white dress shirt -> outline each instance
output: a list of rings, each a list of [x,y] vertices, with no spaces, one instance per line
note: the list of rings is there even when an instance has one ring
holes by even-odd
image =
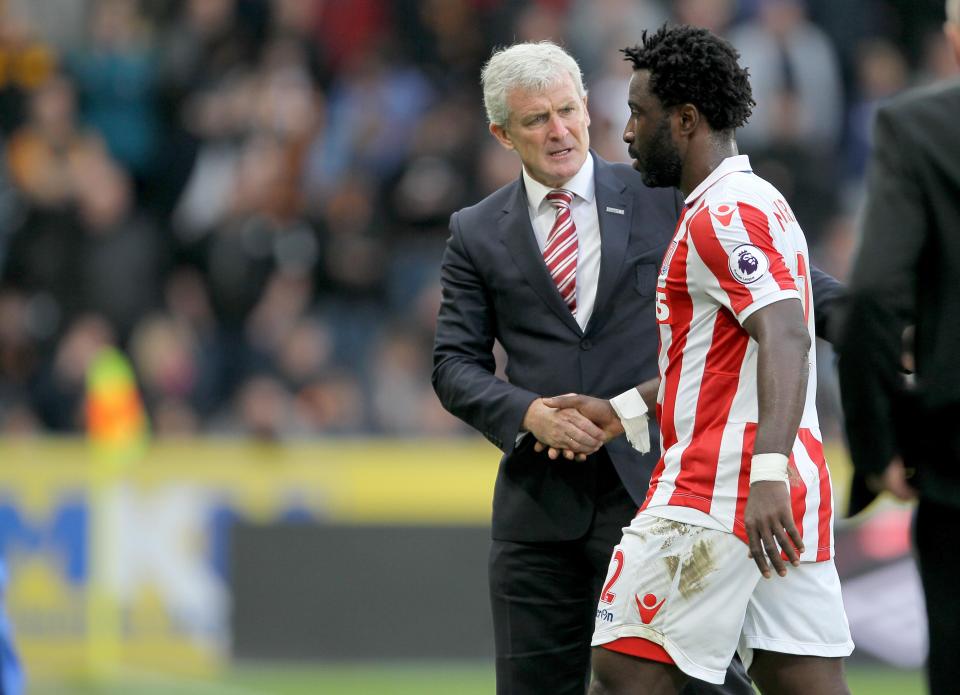
[[[601,251],[601,242],[595,192],[593,157],[589,153],[578,173],[560,188],[573,192],[574,198],[571,207],[578,240],[578,249],[576,279],[576,295],[577,309],[575,318],[581,329],[585,328],[593,312],[598,287]],[[547,243],[547,239],[556,217],[556,209],[545,197],[552,189],[533,179],[524,168],[523,177],[528,203],[528,211],[539,248],[542,253]]]

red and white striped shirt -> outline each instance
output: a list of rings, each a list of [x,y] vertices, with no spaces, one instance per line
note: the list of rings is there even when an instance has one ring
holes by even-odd
[[[741,324],[756,311],[777,301],[800,299],[812,342],[814,326],[806,240],[790,208],[775,187],[753,174],[747,156],[729,157],[686,198],[687,206],[665,256],[658,279],[657,304],[660,343],[659,366],[661,380],[657,406],[662,452],[641,511],[732,533],[746,541],[743,515],[749,491],[750,466],[758,420],[757,345]],[[790,458],[792,510],[806,548],[800,560],[820,561],[832,558],[832,489],[815,408],[816,380],[815,351],[811,349],[806,399],[800,427]]]

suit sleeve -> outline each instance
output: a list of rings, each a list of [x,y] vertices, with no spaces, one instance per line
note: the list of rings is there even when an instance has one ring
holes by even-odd
[[[847,293],[846,287],[830,275],[815,266],[811,266],[811,283],[816,327],[816,336],[836,345],[839,337]]]
[[[927,218],[923,194],[910,167],[906,149],[901,150],[894,120],[888,110],[880,109],[875,128],[875,148],[868,176],[868,191],[860,247],[854,260],[849,291],[849,311],[841,334],[838,369],[850,452],[855,469],[864,474],[882,472],[899,449],[894,434],[893,401],[900,389],[899,366],[901,359],[903,330],[913,319],[915,268],[925,241]]]
[[[448,240],[441,268],[442,299],[437,321],[433,357],[432,383],[441,402],[447,410],[473,427],[500,449],[509,452],[514,445],[528,407],[540,395],[517,387],[495,376],[495,359],[492,352],[495,338],[496,319],[490,293],[466,249],[456,212],[450,222],[451,235]]]

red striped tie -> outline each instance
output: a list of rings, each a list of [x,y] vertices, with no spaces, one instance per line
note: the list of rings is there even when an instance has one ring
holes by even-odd
[[[556,217],[547,239],[543,254],[546,265],[564,301],[572,312],[576,316],[576,272],[578,249],[578,242],[576,229],[572,215],[571,206],[575,194],[563,189],[554,189],[545,198],[556,208]]]

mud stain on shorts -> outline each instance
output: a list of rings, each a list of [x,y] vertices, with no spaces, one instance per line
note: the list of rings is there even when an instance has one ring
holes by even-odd
[[[709,540],[699,540],[694,545],[689,557],[682,567],[680,579],[678,588],[682,596],[686,599],[704,590],[706,579],[717,569],[712,552],[714,544]]]
[[[713,544],[711,540],[696,540],[693,545],[690,553],[683,558],[682,567],[680,556],[675,555],[664,557],[663,561],[670,576],[675,577],[679,567],[680,574],[677,587],[684,599],[688,599],[706,589],[706,579],[717,569],[713,553]],[[671,544],[668,539],[664,544],[665,548]]]
[[[649,530],[651,534],[659,536],[684,536],[696,531],[698,527],[681,522],[662,518],[656,521]]]

